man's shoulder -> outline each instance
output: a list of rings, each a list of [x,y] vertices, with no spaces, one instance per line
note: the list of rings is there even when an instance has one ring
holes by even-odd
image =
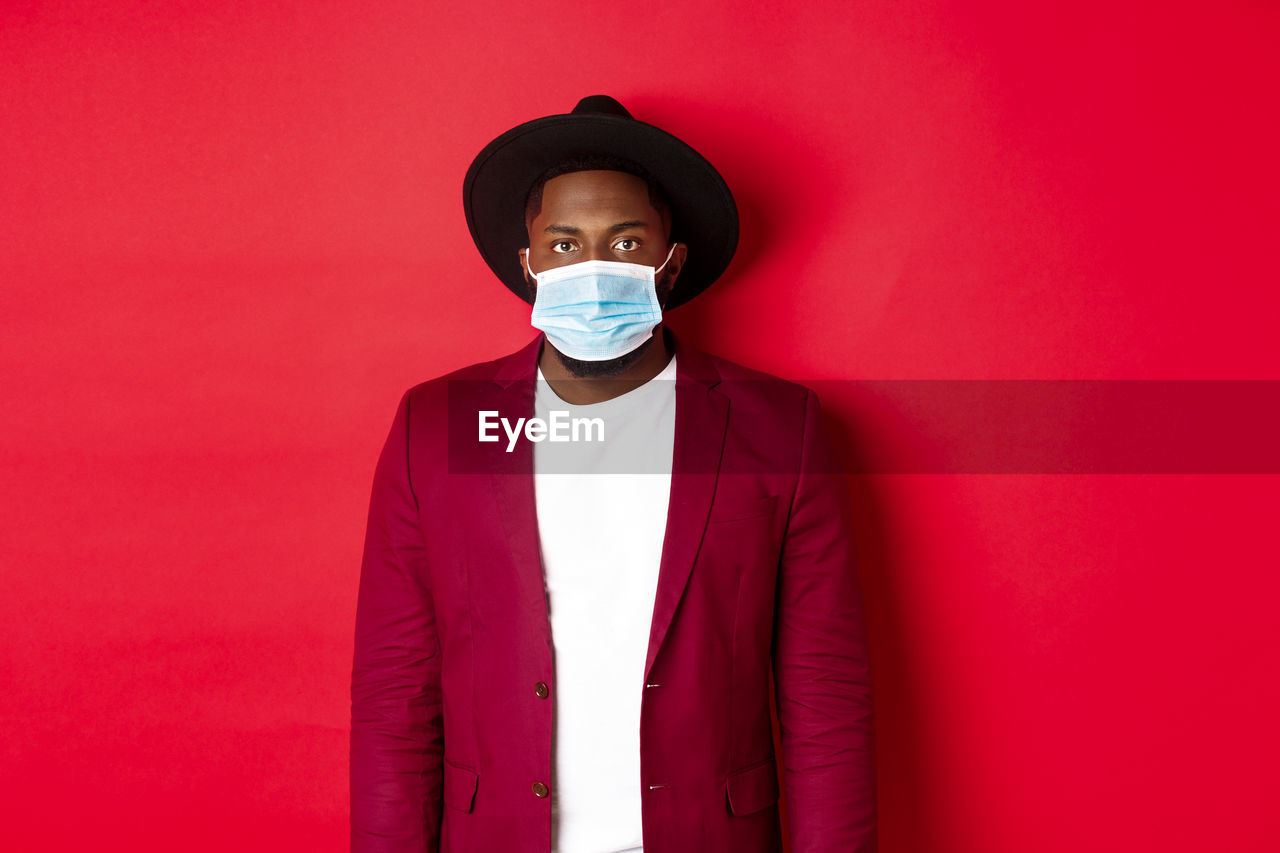
[[[698,355],[712,365],[719,378],[717,389],[735,399],[752,401],[768,409],[784,409],[803,408],[812,390],[804,384],[750,367],[706,351],[698,351]]]
[[[787,386],[802,387],[797,383],[765,371],[747,366],[711,352],[700,350],[699,354],[713,363],[722,379],[732,381],[753,381],[765,383],[780,383]]]
[[[536,371],[536,354],[533,350],[536,340],[517,350],[495,358],[466,365],[418,383],[405,390],[404,396],[410,400],[429,399],[447,396],[451,388],[456,392],[469,386],[504,378],[514,379],[519,378],[533,379]]]
[[[451,382],[480,381],[492,380],[499,373],[501,368],[514,354],[509,354],[504,356],[481,362],[477,362],[457,368],[446,373],[421,381],[408,389],[408,393],[412,393],[431,390],[446,386]]]
[[[720,395],[728,404],[728,428],[722,472],[757,473],[764,471],[779,473],[794,473],[800,470],[805,437],[817,412],[816,394],[806,385],[708,353],[700,353],[702,363],[714,368],[717,380],[709,393]]]
[[[537,369],[533,361],[524,357],[530,354],[526,348],[489,360],[468,364],[409,386],[400,396],[396,418],[401,423],[412,445],[418,449],[418,460],[435,460],[430,464],[444,464],[432,454],[447,452],[451,438],[475,434],[477,412],[500,407],[500,399],[492,392],[501,390],[496,381],[516,379]]]

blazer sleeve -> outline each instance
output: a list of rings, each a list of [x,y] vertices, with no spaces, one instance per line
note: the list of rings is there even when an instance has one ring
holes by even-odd
[[[425,547],[408,465],[410,397],[406,392],[399,405],[375,471],[358,589],[351,691],[350,782],[351,851],[357,853],[433,853],[437,850],[441,816],[443,735],[440,653],[430,591],[426,587]]]
[[[792,853],[827,851],[874,853],[877,848],[875,765],[869,653],[861,592],[854,562],[846,482],[839,474],[830,441],[822,427],[816,394],[807,392],[801,461],[779,567],[773,665]]]

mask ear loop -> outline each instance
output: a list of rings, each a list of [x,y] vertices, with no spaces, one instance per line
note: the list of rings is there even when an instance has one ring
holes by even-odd
[[[662,271],[672,257],[676,243],[672,243],[667,256],[663,263],[655,269],[655,276]]]
[[[524,264],[529,274],[533,279],[535,283],[537,283],[539,274],[533,273],[528,262],[528,257],[531,250],[531,246],[530,248],[526,248],[523,259],[524,259]]]

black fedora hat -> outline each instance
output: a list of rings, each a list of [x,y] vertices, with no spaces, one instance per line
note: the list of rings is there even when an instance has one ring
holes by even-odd
[[[544,173],[568,159],[602,155],[637,164],[662,186],[671,204],[672,238],[688,245],[687,258],[665,308],[670,309],[689,300],[714,282],[726,269],[738,244],[738,210],[727,184],[713,166],[692,147],[666,131],[636,119],[616,100],[604,94],[583,98],[570,113],[541,117],[508,130],[489,143],[472,162],[464,179],[463,202],[469,231],[485,262],[511,291],[529,303],[531,299],[517,252],[529,244],[523,215],[531,185]]]

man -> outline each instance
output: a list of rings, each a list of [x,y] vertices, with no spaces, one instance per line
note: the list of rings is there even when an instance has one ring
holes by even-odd
[[[692,298],[723,273],[737,245],[737,211],[728,188],[711,165],[676,137],[632,118],[613,98],[594,95],[567,114],[536,119],[500,135],[474,160],[463,185],[467,221],[482,256],[507,287],[530,303],[538,336],[516,353],[415,386],[403,396],[375,473],[356,617],[351,740],[352,849],[358,851],[744,852],[781,850],[778,771],[770,719],[770,682],[775,683],[791,851],[874,851],[876,843],[873,735],[868,656],[844,498],[811,391],[690,348],[661,325],[662,312]],[[557,444],[556,423],[599,421],[599,441],[591,428]]]

